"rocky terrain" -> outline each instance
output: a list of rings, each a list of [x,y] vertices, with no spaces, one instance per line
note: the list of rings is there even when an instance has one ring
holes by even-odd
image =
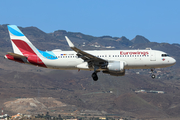
[[[8,51],[12,52],[11,44],[10,42],[6,25],[0,25],[0,100],[0,107],[3,107],[6,113],[13,114],[20,112],[28,114],[37,114],[47,112],[47,111],[53,114],[66,113],[76,113],[80,114],[80,112],[89,110],[90,112],[94,111],[100,114],[118,114],[124,116],[132,116],[138,118],[156,118],[160,119],[173,118],[179,118],[180,106],[180,76],[179,71],[180,65],[179,60],[180,44],[157,43],[153,42],[142,36],[137,35],[134,39],[130,40],[123,36],[122,38],[108,36],[96,37],[79,33],[68,32],[63,30],[59,30],[52,33],[46,33],[35,27],[20,28],[24,34],[28,37],[37,48],[43,50],[50,50],[55,49],[70,50],[65,40],[64,36],[67,35],[72,40],[75,45],[81,49],[141,49],[150,48],[166,52],[175,58],[178,62],[172,67],[161,69],[157,69],[155,73],[159,77],[156,79],[151,79],[150,74],[150,70],[127,70],[126,75],[122,77],[118,77],[110,76],[105,74],[99,73],[99,80],[95,83],[91,77],[91,71],[66,71],[46,69],[18,63],[4,59],[3,57]],[[142,90],[140,89],[151,90],[164,91],[166,94],[144,93],[135,93],[136,90]]]

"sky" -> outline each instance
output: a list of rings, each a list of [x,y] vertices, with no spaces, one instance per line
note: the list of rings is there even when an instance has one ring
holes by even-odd
[[[141,35],[153,42],[163,43],[162,42],[173,44],[171,43],[180,43],[180,0],[50,0],[0,0],[0,25],[5,24],[12,24],[23,27],[27,27],[34,26],[38,28],[47,33],[53,32],[57,30],[64,30],[72,32],[80,32],[84,34],[98,37],[103,36],[121,37],[124,36],[130,40],[134,38],[137,35]]]

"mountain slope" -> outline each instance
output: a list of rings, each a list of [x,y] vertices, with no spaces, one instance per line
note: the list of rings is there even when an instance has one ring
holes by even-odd
[[[180,87],[180,77],[179,73],[180,69],[179,56],[180,49],[179,44],[157,43],[151,42],[142,36],[136,36],[134,40],[130,40],[125,37],[120,37],[122,38],[108,36],[96,37],[79,33],[68,32],[61,30],[56,31],[52,33],[46,33],[35,27],[20,28],[23,32],[38,49],[45,50],[59,49],[66,50],[70,50],[65,40],[64,36],[67,35],[78,48],[83,49],[141,49],[150,48],[166,52],[174,57],[178,62],[172,67],[162,69],[158,69],[154,72],[161,78],[152,80],[149,75],[150,70],[127,70],[126,76],[120,77],[115,77],[100,73],[98,73],[99,77],[99,81],[94,82],[91,77],[92,71],[64,71],[47,69],[18,63],[4,59],[3,56],[8,52],[12,51],[11,44],[10,42],[6,25],[0,25],[0,76],[0,97],[3,102],[12,98],[27,97],[27,98],[42,97],[52,97],[58,99],[66,104],[75,105],[77,109],[82,110],[86,109],[93,110],[104,111],[108,113],[120,114],[126,116],[132,116],[142,118],[175,117],[179,117],[180,105],[179,101]],[[139,89],[154,90],[161,90],[166,92],[166,94],[135,94],[134,90],[141,90]],[[11,111],[7,108],[5,108],[6,111]],[[140,75],[135,74],[138,71]],[[95,45],[99,46],[101,47],[95,47]]]

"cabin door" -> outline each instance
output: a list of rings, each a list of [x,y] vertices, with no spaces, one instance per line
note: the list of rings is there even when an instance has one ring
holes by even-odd
[[[156,52],[155,51],[151,51],[150,58],[151,61],[156,61]]]

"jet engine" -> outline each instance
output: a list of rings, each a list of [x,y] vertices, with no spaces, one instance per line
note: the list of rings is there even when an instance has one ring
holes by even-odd
[[[124,62],[120,61],[111,61],[113,62],[109,62],[107,66],[107,71],[103,71],[103,73],[105,73],[116,76],[121,76],[125,75]]]

